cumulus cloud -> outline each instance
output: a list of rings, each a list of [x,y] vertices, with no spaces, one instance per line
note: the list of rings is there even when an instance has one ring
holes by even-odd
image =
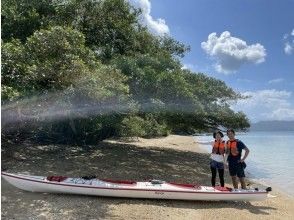
[[[284,79],[282,78],[276,78],[278,79],[273,79],[268,81],[269,85],[270,84],[280,83],[284,81]]]
[[[151,16],[151,4],[149,0],[129,0],[129,1],[134,7],[139,8],[142,10],[141,20],[142,24],[147,26],[150,31],[156,35],[163,36],[161,35],[169,34],[169,28],[164,19],[161,18],[155,19]]]
[[[294,49],[294,42],[293,40],[293,45],[288,42],[286,42],[284,47],[284,51],[287,55],[291,55]]]
[[[197,69],[197,65],[192,64],[188,63],[184,63],[181,69],[185,70],[183,69],[185,69],[189,70],[194,71]]]
[[[284,43],[284,51],[287,55],[291,55],[294,51],[294,28],[290,34],[286,33],[283,38],[285,42]]]
[[[294,109],[284,108],[279,108],[265,115],[269,117],[267,118],[278,120],[294,120]]]
[[[292,93],[288,91],[282,90],[277,90],[274,89],[270,90],[249,91],[242,93],[242,95],[250,97],[243,100],[239,100],[236,104],[232,105],[232,109],[245,112],[252,121],[269,120],[294,120],[294,107],[290,100]]]
[[[216,33],[212,33],[208,36],[208,40],[206,42],[202,42],[201,45],[202,49],[212,58],[216,60],[215,68],[219,72],[225,73],[226,74],[230,73],[235,72],[244,64],[249,63],[259,64],[265,61],[266,53],[265,49],[262,45],[258,43],[250,45],[248,45],[244,40],[231,36],[230,32],[225,31],[218,37]]]

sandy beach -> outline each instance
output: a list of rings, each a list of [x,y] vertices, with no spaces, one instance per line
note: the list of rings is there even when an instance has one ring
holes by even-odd
[[[37,175],[62,175],[73,176],[96,175],[102,178],[137,180],[158,179],[175,182],[196,183],[204,185],[210,185],[209,155],[196,144],[191,136],[171,135],[165,138],[147,139],[138,138],[133,141],[106,140],[94,146],[88,146],[84,148],[77,146],[55,145],[39,145],[28,143],[13,147],[10,151],[2,151],[2,167],[6,168],[8,172],[19,172]],[[277,197],[258,202],[219,202],[158,200],[113,198],[67,195],[34,193],[22,191],[1,180],[1,213],[2,219],[235,219],[294,219],[294,199],[274,189],[271,194]],[[226,182],[228,186],[231,182],[226,171]]]

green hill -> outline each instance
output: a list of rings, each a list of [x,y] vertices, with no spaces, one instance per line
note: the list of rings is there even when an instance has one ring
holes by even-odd
[[[294,121],[280,121],[277,120],[273,121],[262,121],[255,123],[251,124],[250,131],[294,131]]]

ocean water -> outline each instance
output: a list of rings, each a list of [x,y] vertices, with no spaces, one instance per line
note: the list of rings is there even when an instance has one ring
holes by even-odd
[[[259,132],[255,132],[241,133],[236,135],[236,138],[241,140],[250,150],[250,153],[246,160],[247,165],[246,172],[249,178],[261,183],[274,187],[276,187],[280,190],[285,192],[294,198],[294,131],[290,132]],[[212,136],[196,136],[196,139],[205,141],[209,140],[213,140]],[[210,151],[212,147],[205,145],[201,146],[209,151]],[[227,139],[226,135],[224,139]]]

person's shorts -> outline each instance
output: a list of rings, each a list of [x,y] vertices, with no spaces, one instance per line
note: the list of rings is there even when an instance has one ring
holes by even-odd
[[[246,177],[245,176],[244,169],[244,165],[241,163],[229,163],[229,170],[230,176],[236,176],[240,178]]]
[[[219,169],[224,169],[224,164],[222,162],[218,162],[213,160],[211,160],[210,165],[212,168]]]

